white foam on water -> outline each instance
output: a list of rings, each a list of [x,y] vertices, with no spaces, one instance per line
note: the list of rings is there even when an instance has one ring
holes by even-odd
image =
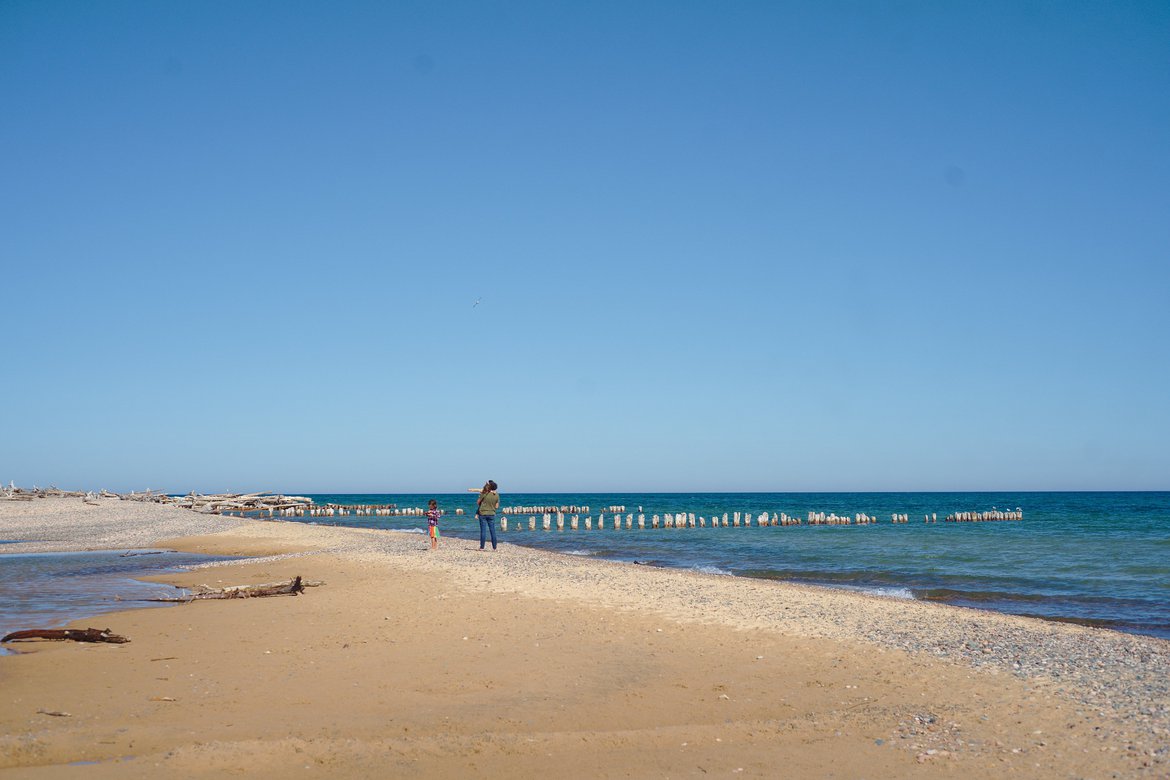
[[[913,592],[909,588],[897,586],[839,586],[844,589],[871,595],[908,600],[914,600]]]
[[[594,555],[594,552],[589,550],[568,550],[563,553],[569,555],[581,556],[586,557]]]
[[[708,565],[693,567],[691,569],[700,573],[727,576],[733,576],[731,572],[715,566]]]

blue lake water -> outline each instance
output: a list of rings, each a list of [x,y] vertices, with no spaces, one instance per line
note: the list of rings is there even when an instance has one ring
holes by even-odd
[[[567,530],[507,532],[500,537],[506,542],[574,554],[751,577],[851,588],[955,605],[1108,627],[1113,629],[1170,638],[1170,492],[869,493],[511,494],[501,493],[502,506],[587,506],[594,521],[602,508],[620,504],[636,516],[634,530]],[[804,520],[810,511],[852,516],[860,512],[878,518],[876,525],[744,527],[636,530],[639,507],[649,525],[651,514],[690,513],[708,518],[726,513],[784,513]],[[478,524],[473,517],[475,495],[314,495],[316,503],[424,505],[434,497],[446,514],[441,525],[444,535],[478,539]],[[345,517],[327,521],[365,527],[423,530],[420,517]],[[948,524],[942,519],[953,512],[993,510],[1023,510],[1023,520]],[[892,524],[894,513],[910,515],[908,524]],[[528,522],[529,513],[511,513],[509,520]],[[937,524],[922,522],[927,514],[938,514]]]
[[[504,494],[501,506],[589,506],[578,515],[595,519],[603,508],[620,504],[636,517],[634,530],[567,530],[506,532],[501,541],[565,553],[741,576],[850,588],[894,596],[1100,626],[1170,639],[1170,492],[1079,493],[884,493]],[[174,595],[175,589],[133,579],[213,559],[181,554],[121,557],[120,552],[41,555],[5,555],[0,543],[0,633],[31,627],[58,627],[72,619],[145,604],[116,600]],[[783,513],[804,519],[809,511],[849,515],[864,513],[879,519],[874,525],[636,529],[638,511],[646,516],[685,513],[708,517],[729,513]],[[395,504],[401,507],[422,507],[433,497],[446,513],[441,525],[444,536],[478,539],[473,493],[451,494],[313,494],[317,504]],[[423,532],[426,523],[419,517],[344,516],[300,521]],[[952,512],[993,510],[1023,510],[1023,521],[947,523],[942,519]],[[511,522],[527,522],[530,513],[504,512]],[[909,515],[909,524],[891,524],[893,513]],[[923,515],[938,514],[937,524],[923,523]],[[429,544],[420,536],[420,549]]]

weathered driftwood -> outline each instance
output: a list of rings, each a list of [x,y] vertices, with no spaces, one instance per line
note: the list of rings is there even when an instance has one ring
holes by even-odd
[[[320,581],[304,581],[300,575],[287,582],[232,586],[221,588],[212,588],[205,586],[196,586],[191,593],[180,597],[139,599],[143,601],[171,603],[188,603],[195,600],[252,598],[289,595],[300,595],[306,587],[316,587],[325,584]]]
[[[97,492],[65,491],[52,486],[44,488],[34,486],[31,490],[17,487],[11,481],[6,488],[0,486],[0,500],[29,501],[36,498],[59,497],[79,497],[87,505],[100,505],[100,499],[113,499],[171,505],[205,513],[218,513],[231,512],[269,514],[291,511],[298,515],[313,506],[313,500],[302,496],[287,496],[264,491],[248,493],[228,493],[203,495],[192,492],[184,496],[173,496],[163,492],[152,490],[117,493],[104,489]]]
[[[130,641],[128,638],[112,633],[110,629],[103,629],[88,628],[86,629],[34,629],[12,632],[0,638],[0,642],[42,639],[61,641],[67,640],[85,642],[126,643]]]
[[[299,576],[290,582],[272,585],[242,586],[237,586],[219,589],[212,589],[200,590],[190,595],[190,600],[218,599],[235,599],[290,595],[296,596],[303,592],[304,587]]]
[[[88,504],[97,504],[99,499],[113,499],[173,505],[203,512],[239,511],[244,512],[312,507],[313,501],[307,497],[275,495],[265,491],[250,493],[230,493],[203,495],[192,493],[176,497],[163,492],[152,490],[117,493],[103,489],[97,492],[67,491],[51,486],[47,488],[34,487],[30,489],[20,488],[10,482],[7,488],[0,487],[0,499],[28,501],[35,498],[56,497],[78,497]]]
[[[312,500],[304,497],[294,496],[275,495],[265,492],[258,493],[201,495],[193,493],[169,500],[176,506],[209,513],[229,511],[245,512],[307,507],[312,505]]]
[[[298,595],[304,591],[304,585],[299,575],[289,582],[259,585],[244,585],[213,589],[202,587],[192,594],[192,599],[223,599],[246,598],[287,595]]]

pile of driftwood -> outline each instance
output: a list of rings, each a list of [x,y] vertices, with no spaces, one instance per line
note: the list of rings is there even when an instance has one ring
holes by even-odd
[[[101,498],[127,500],[158,503],[167,503],[173,500],[170,496],[162,492],[150,490],[139,492],[135,491],[121,494],[105,490],[97,491],[73,491],[63,490],[53,486],[43,488],[35,486],[30,489],[18,487],[11,483],[6,487],[0,487],[0,499],[30,501],[37,498],[81,498],[87,501],[91,501]]]
[[[103,489],[97,492],[89,491],[65,491],[52,486],[47,488],[35,487],[28,489],[17,487],[10,482],[8,487],[0,487],[0,499],[30,501],[36,498],[61,497],[81,498],[87,503],[97,503],[97,499],[113,499],[173,505],[206,513],[237,512],[258,512],[272,514],[276,511],[290,509],[304,509],[313,505],[312,499],[299,496],[287,496],[265,492],[245,493],[200,494],[193,492],[183,496],[173,496],[163,492],[151,490],[116,493]]]
[[[223,512],[245,512],[279,510],[312,506],[313,502],[311,498],[296,496],[287,496],[263,492],[244,494],[227,494],[201,495],[193,492],[187,495],[169,499],[168,503],[184,508],[210,513]]]
[[[85,498],[94,494],[80,491],[69,491],[61,490],[53,486],[42,488],[34,486],[31,490],[18,487],[11,483],[6,487],[0,487],[0,499],[30,501],[36,498],[49,497],[76,497]]]

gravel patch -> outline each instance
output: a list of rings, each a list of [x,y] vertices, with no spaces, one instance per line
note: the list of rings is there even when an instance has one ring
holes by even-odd
[[[241,519],[198,513],[168,505],[103,498],[90,499],[49,497],[30,500],[0,500],[0,542],[0,554],[154,548],[160,541],[179,537],[210,534],[237,527],[247,522]]]

